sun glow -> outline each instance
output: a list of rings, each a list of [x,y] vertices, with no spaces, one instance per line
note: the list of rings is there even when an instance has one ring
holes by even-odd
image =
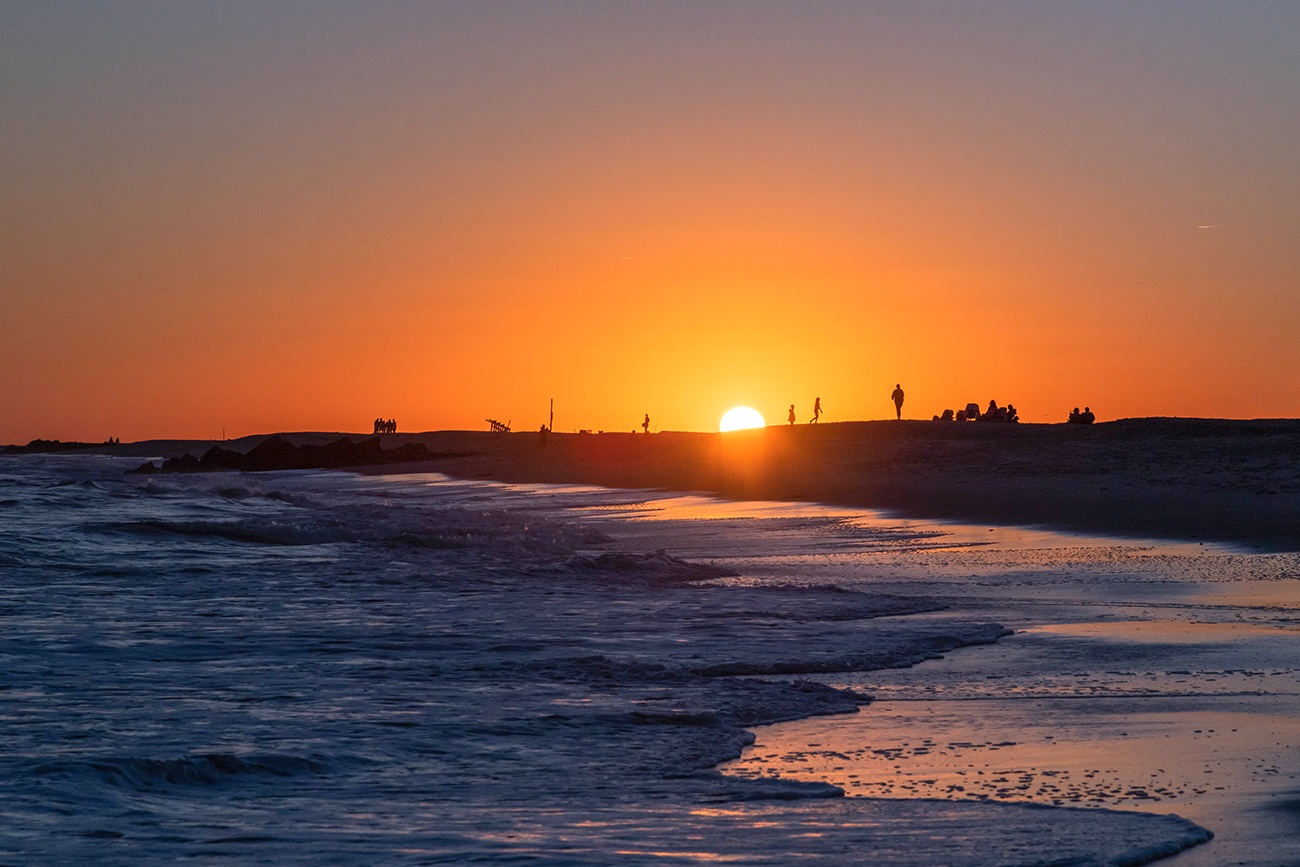
[[[722,417],[719,424],[720,433],[737,430],[759,428],[765,427],[765,422],[761,414],[752,408],[743,406],[730,409]]]

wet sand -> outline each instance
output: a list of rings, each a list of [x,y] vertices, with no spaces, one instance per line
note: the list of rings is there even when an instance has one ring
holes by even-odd
[[[738,585],[815,583],[936,600],[946,610],[908,616],[911,621],[995,620],[1016,631],[993,644],[959,649],[911,668],[805,675],[809,679],[874,698],[858,714],[804,719],[755,729],[756,743],[722,771],[739,776],[830,783],[854,798],[1023,804],[1181,816],[1215,832],[1215,840],[1178,855],[1173,863],[1190,867],[1232,864],[1265,867],[1300,863],[1300,670],[1295,665],[1300,607],[1300,570],[1296,553],[1248,553],[1233,545],[1157,542],[904,520],[896,523],[846,509],[797,504],[716,502],[681,496],[681,504],[638,504],[643,543],[732,568]],[[720,548],[716,541],[739,516],[766,525],[771,544],[753,550]],[[787,538],[789,516],[820,513],[839,522],[820,531],[807,527]],[[697,519],[699,533],[713,532],[698,541],[672,524],[677,511]],[[907,528],[916,538],[890,545]]]
[[[972,547],[973,532],[956,535],[947,549],[942,540],[890,550],[865,540],[859,551],[822,540],[822,554],[798,550],[780,556],[740,557],[718,561],[742,574],[737,583],[819,582],[856,590],[920,596],[942,602],[947,609],[910,620],[993,619],[1016,631],[991,645],[959,649],[911,668],[809,675],[809,679],[872,697],[859,714],[794,721],[755,729],[756,741],[739,760],[722,766],[723,773],[836,784],[850,797],[996,802],[1179,815],[1215,832],[1215,840],[1178,856],[1173,863],[1190,867],[1230,864],[1270,867],[1300,863],[1300,671],[1295,664],[1300,610],[1300,564],[1295,553],[1244,553],[1234,546],[1158,543],[1036,533],[1007,529]]]
[[[506,434],[464,431],[384,435],[385,448],[418,441],[434,451],[466,454],[405,466],[410,471],[437,471],[459,478],[568,483],[708,492],[739,499],[796,500],[892,510],[903,515],[1013,525],[1039,525],[1078,532],[1233,543],[1277,550],[1300,550],[1300,420],[1251,421],[1153,418],[1124,420],[1090,426],[877,421],[779,427],[730,433],[552,434],[543,448],[536,432]],[[197,455],[215,443],[199,441],[150,441],[100,449],[110,454],[169,457],[187,451]],[[294,433],[285,436],[296,443],[326,443],[340,433]],[[223,445],[245,451],[264,437],[249,437]]]
[[[1189,867],[1222,864],[1275,865],[1300,860],[1300,817],[1296,808],[1300,780],[1293,754],[1300,741],[1300,699],[1296,669],[1286,664],[1295,636],[1291,631],[1212,627],[1147,621],[1027,630],[976,652],[957,652],[910,670],[825,680],[877,696],[861,715],[787,723],[756,730],[758,741],[724,771],[746,777],[777,777],[839,784],[849,796],[996,801],[1176,814],[1214,831],[1216,840],[1176,859]],[[1106,647],[1123,648],[1128,664],[1105,663]]]

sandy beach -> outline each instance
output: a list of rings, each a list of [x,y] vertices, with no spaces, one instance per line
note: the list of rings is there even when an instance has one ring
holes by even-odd
[[[1070,531],[1231,543],[1274,550],[1300,550],[1300,421],[1144,418],[1084,426],[876,421],[778,427],[724,434],[694,432],[551,434],[543,448],[536,432],[512,433],[453,431],[385,435],[386,449],[414,441],[451,457],[401,466],[404,471],[437,471],[456,478],[565,483],[708,492],[731,498],[808,501],[892,510],[907,516],[1006,524],[1039,525]],[[199,455],[214,442],[156,440],[102,448],[109,454],[148,456]],[[285,433],[293,443],[324,443],[350,433]],[[250,437],[221,444],[238,451],[250,448],[265,437]]]

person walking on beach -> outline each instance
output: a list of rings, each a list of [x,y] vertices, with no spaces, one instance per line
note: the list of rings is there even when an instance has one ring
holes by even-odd
[[[795,411],[794,404],[791,404],[789,409],[788,416],[788,421],[789,425],[793,426],[796,422],[796,416]]]
[[[820,402],[820,398],[819,396],[815,398],[814,409],[814,416],[810,423],[817,423],[822,412]]]
[[[901,387],[901,383],[896,383],[896,387],[892,393],[891,397],[896,407],[896,414],[898,419],[901,420],[901,409],[904,402],[904,392]]]
[[[650,423],[650,418],[647,412],[644,417],[644,420],[642,425],[644,433],[648,434]]]

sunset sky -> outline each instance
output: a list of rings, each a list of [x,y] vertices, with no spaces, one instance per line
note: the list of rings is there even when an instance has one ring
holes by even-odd
[[[791,402],[806,422],[819,395],[829,421],[893,417],[893,384],[906,388],[905,416],[924,417],[974,401],[1014,402],[1025,421],[1062,421],[1072,406],[1090,404],[1100,419],[1157,415],[1261,417],[1300,416],[1300,4],[1288,2],[763,3],[627,2],[624,3],[4,2],[0,16],[0,440],[237,436],[279,430],[368,430],[375,416],[396,417],[402,429],[484,428],[487,416],[535,431],[555,398],[557,429],[633,430],[648,411],[654,429],[712,430],[726,408],[749,404],[777,423]]]

